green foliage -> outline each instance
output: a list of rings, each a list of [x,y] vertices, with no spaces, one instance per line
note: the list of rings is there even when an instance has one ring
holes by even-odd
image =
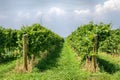
[[[5,39],[4,28],[0,27],[0,52],[4,52],[3,51],[3,49],[5,45],[5,40],[4,42]],[[2,53],[0,53],[0,54],[1,54]]]
[[[93,50],[95,45],[95,37],[97,37],[97,45],[96,43],[97,47],[97,51],[100,46],[99,44],[105,40],[107,36],[108,36],[111,34],[109,33],[110,29],[110,24],[105,24],[101,23],[99,24],[95,24],[92,22],[88,23],[90,24],[83,25],[79,27],[77,27],[79,28],[72,33],[72,34],[67,37],[67,41],[74,50],[80,55],[87,56],[91,56],[89,55],[93,54]]]
[[[0,40],[0,45],[1,43],[0,47],[2,48],[10,48],[17,47],[17,42],[16,44],[17,38],[17,30],[7,29],[0,27],[0,37],[1,35]],[[3,49],[3,50],[4,50],[5,49]]]
[[[17,45],[19,45],[15,42],[17,42],[17,30],[7,29],[0,27],[0,64],[2,62],[6,62],[8,58],[8,61],[15,58],[16,56],[13,55],[15,49],[16,50],[17,49]]]
[[[43,27],[39,24],[32,24],[34,25],[23,27],[22,27],[18,34],[18,41],[19,47],[22,51],[22,36],[23,34],[27,34],[28,40],[28,49],[29,57],[32,53],[33,54],[37,56],[42,52],[43,52],[47,50],[48,51],[52,51],[58,46],[60,46],[63,41],[63,38],[62,38],[56,34],[49,30]]]
[[[112,53],[117,53],[118,55],[120,48],[120,29],[115,29],[117,30],[111,30],[110,32],[110,36],[107,37],[105,41],[104,41],[99,45],[101,46],[100,49],[102,51]]]
[[[39,54],[45,51],[46,51],[50,52],[55,50],[57,47],[61,46],[64,40],[63,39],[63,38],[49,30],[45,28],[39,24],[34,24],[30,26],[25,26],[27,27],[23,26],[21,29],[22,30],[5,29],[7,28],[0,27],[0,62],[5,61],[8,56],[13,57],[14,57],[13,53],[14,54],[15,53],[15,57],[19,52],[19,54],[22,53],[22,36],[23,34],[27,34],[28,42],[27,40],[28,46],[28,55],[30,58],[31,54],[34,54],[35,56],[39,56]],[[10,52],[12,53],[8,55],[8,52]]]

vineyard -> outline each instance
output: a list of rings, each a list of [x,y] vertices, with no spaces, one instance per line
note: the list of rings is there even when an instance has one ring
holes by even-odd
[[[120,52],[120,29],[112,29],[112,28],[111,24],[106,24],[102,23],[96,24],[92,22],[89,23],[84,25],[80,26],[65,39],[48,29],[44,27],[39,24],[35,24],[28,26],[24,26],[20,29],[19,30],[11,29],[0,27],[0,80],[119,80],[120,78],[120,56],[119,58]]]

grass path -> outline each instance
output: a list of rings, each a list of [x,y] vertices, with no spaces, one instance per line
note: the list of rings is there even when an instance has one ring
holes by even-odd
[[[63,49],[60,55],[60,57],[58,61],[59,67],[58,65],[58,69],[60,69],[64,71],[65,70],[72,70],[76,71],[76,68],[78,71],[79,67],[79,64],[77,60],[76,55],[73,53],[72,52],[69,47],[65,44],[64,43]]]

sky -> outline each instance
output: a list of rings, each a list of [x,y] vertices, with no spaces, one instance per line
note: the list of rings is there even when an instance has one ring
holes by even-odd
[[[39,23],[49,29],[53,31],[61,36],[65,37],[72,33],[78,26],[89,23],[90,21],[94,21],[96,23],[101,23],[99,22],[108,23],[112,23],[112,27],[115,28],[119,28],[120,26],[120,0],[0,0],[0,26],[7,28],[19,29],[23,26],[31,25],[35,23]]]

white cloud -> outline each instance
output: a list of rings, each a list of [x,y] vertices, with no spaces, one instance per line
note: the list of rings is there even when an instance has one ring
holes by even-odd
[[[4,19],[8,17],[4,15],[0,15],[0,19]]]
[[[97,4],[95,7],[93,17],[94,17],[94,21],[97,22],[97,23],[101,21],[105,23],[110,23],[115,24],[114,27],[118,27],[120,24],[119,25],[120,14],[119,16],[120,12],[120,0],[107,0],[102,4]]]
[[[79,14],[89,14],[90,12],[90,10],[88,9],[84,10],[74,10],[74,13]]]
[[[120,11],[120,0],[108,0],[103,3],[105,4],[99,4],[95,6],[95,9],[97,13],[105,13],[111,11]]]
[[[50,7],[49,13],[52,14],[61,15],[65,14],[65,11],[57,7],[52,7],[51,9]]]
[[[35,19],[39,19],[42,18],[43,14],[42,11],[38,10],[39,11],[35,11],[34,14],[32,11],[31,16],[31,17]]]
[[[36,16],[36,17],[40,17],[42,14],[42,12],[41,11],[37,11]]]
[[[18,17],[29,18],[30,18],[30,13],[28,12],[24,12],[20,11],[19,13],[18,11]]]
[[[74,10],[74,15],[73,13],[74,17],[73,18],[77,25],[78,24],[79,25],[85,23],[89,23],[87,22],[91,21],[91,17],[92,17],[90,9],[86,9],[82,10]]]

